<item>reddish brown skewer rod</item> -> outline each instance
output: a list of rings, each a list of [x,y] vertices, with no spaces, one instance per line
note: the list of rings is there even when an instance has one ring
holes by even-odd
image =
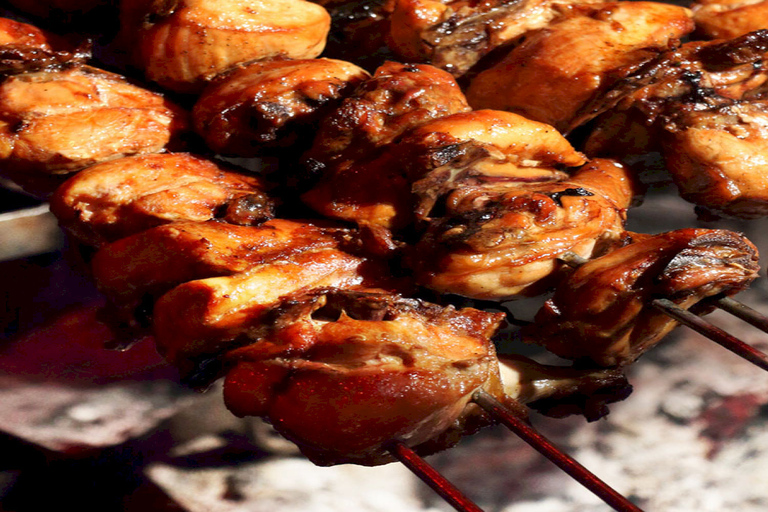
[[[388,447],[389,452],[394,456],[447,502],[459,512],[483,512],[482,509],[469,499],[441,474],[409,447],[400,441],[391,441]]]
[[[643,512],[639,508],[571,457],[556,447],[544,436],[485,391],[479,390],[473,396],[474,402],[500,421],[514,433],[572,477],[600,498],[618,512]]]
[[[702,319],[698,316],[683,309],[667,299],[655,299],[650,303],[655,307],[674,319],[696,331],[741,357],[761,368],[768,371],[768,355],[758,350],[719,328]]]
[[[717,307],[748,323],[761,330],[768,333],[768,317],[765,316],[746,305],[735,300],[729,297],[724,297],[717,300],[716,303]]]

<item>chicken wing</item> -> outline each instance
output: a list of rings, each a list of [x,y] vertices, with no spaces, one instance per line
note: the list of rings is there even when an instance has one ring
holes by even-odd
[[[692,309],[700,315],[710,310],[699,302],[709,297],[734,294],[746,288],[758,275],[758,250],[742,235],[725,230],[683,229],[653,236],[637,236],[638,241],[583,264],[558,286],[554,294],[536,315],[534,323],[522,329],[522,338],[528,342],[540,344],[559,356],[575,360],[587,360],[602,366],[623,366],[631,363],[679,324],[650,304],[653,299],[665,297],[684,309]]]
[[[184,153],[166,153],[121,158],[93,166],[75,175],[58,188],[51,198],[51,209],[62,227],[82,243],[96,247],[162,224],[184,221],[204,221],[216,219],[235,224],[249,225],[257,224],[274,217],[275,200],[268,196],[266,183],[257,176],[236,172],[223,164]]]

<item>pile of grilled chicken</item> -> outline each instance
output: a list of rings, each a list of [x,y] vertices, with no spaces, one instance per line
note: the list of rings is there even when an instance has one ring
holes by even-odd
[[[114,31],[98,49],[66,30],[107,6],[96,0],[17,1],[10,2],[53,32],[18,21],[0,18],[0,174],[49,202],[63,229],[77,242],[108,305],[115,327],[126,336],[152,333],[159,351],[196,387],[224,377],[224,400],[233,414],[263,416],[317,464],[379,464],[391,460],[386,444],[397,439],[425,454],[443,449],[492,421],[471,399],[481,389],[525,415],[521,402],[557,415],[578,412],[592,420],[606,414],[606,403],[625,397],[629,387],[621,371],[677,325],[649,304],[661,296],[702,315],[710,309],[707,301],[744,290],[757,275],[757,249],[739,233],[714,229],[686,229],[654,235],[626,232],[625,217],[642,192],[629,161],[659,150],[682,195],[710,214],[751,218],[768,214],[768,109],[764,100],[768,32],[753,25],[763,3],[709,1],[687,8],[657,2],[540,0],[470,2],[441,0],[247,0],[123,0],[111,9]],[[518,355],[496,353],[494,342],[508,315],[478,308],[555,291],[520,336],[573,363],[548,367]],[[263,159],[258,174],[224,162],[219,156]]]

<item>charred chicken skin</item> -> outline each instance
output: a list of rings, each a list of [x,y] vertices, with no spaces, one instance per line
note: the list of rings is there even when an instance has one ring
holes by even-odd
[[[121,0],[122,43],[135,52],[136,63],[148,79],[174,91],[189,93],[200,92],[208,80],[238,63],[281,56],[294,59],[315,58],[323,51],[330,24],[330,16],[320,5],[302,0],[175,0],[168,2],[159,2],[152,0]]]
[[[260,177],[236,172],[221,164],[185,153],[165,153],[121,158],[90,167],[71,178],[58,188],[51,199],[51,210],[57,217],[61,226],[82,243],[96,247],[162,224],[184,221],[204,221],[217,219],[234,224],[248,225],[257,224],[274,217],[275,201],[266,194],[267,184]]]
[[[676,44],[677,39],[692,31],[694,27],[688,10],[668,4],[648,2],[612,2],[595,5],[583,5],[568,16],[557,20],[546,27],[527,34],[524,42],[512,50],[497,64],[473,77],[467,92],[469,102],[475,110],[486,108],[511,111],[554,126],[561,132],[566,132],[573,128],[573,122],[582,107],[596,96],[602,95],[616,80],[628,74],[635,68]]]
[[[468,185],[451,192],[445,199],[445,214],[431,221],[425,234],[413,249],[412,267],[419,284],[442,293],[451,293],[478,299],[503,300],[539,294],[554,284],[559,267],[558,256],[569,250],[588,258],[599,254],[621,238],[627,209],[636,193],[631,176],[626,168],[614,161],[596,158],[568,179],[529,183],[503,182],[472,186]]]
[[[188,130],[188,115],[161,95],[131,84],[121,76],[87,66],[76,65],[59,70],[48,70],[12,75],[0,83],[0,167],[2,174],[44,196],[53,191],[44,187],[64,181],[60,177],[91,165],[129,155],[152,153],[183,145],[181,135]]]
[[[637,235],[638,241],[583,264],[558,286],[554,294],[536,315],[534,323],[522,330],[523,340],[544,346],[552,352],[564,358],[587,361],[603,366],[624,366],[630,364],[679,324],[652,306],[651,300],[665,298],[685,309],[691,309],[699,315],[710,311],[701,301],[714,296],[732,295],[746,288],[758,276],[757,249],[743,235],[725,230],[684,229],[653,236]]]
[[[240,65],[221,76],[201,94],[193,110],[194,128],[205,140],[208,147],[220,154],[244,157],[256,156],[274,147],[295,149],[302,139],[311,137],[310,131],[317,128],[317,124],[362,82],[370,77],[368,73],[356,65],[342,61],[327,59],[312,59],[290,60],[277,59]]]
[[[312,208],[327,217],[354,222],[360,226],[387,230],[396,212],[407,208],[409,198],[400,193],[407,185],[401,173],[385,153],[389,144],[409,130],[434,119],[458,112],[468,111],[469,107],[455,80],[448,73],[428,65],[404,65],[390,62],[382,66],[332,113],[321,123],[320,130],[312,147],[305,156],[306,165],[320,177],[317,185],[303,196],[303,200]]]

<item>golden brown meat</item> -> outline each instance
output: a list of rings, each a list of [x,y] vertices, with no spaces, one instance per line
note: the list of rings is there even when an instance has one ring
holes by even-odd
[[[691,111],[676,117],[674,130],[662,139],[663,153],[667,165],[682,197],[714,214],[744,218],[756,218],[768,216],[768,101],[738,102],[726,107],[715,108],[704,111]]]
[[[170,362],[178,367],[184,375],[190,374],[204,359],[217,357],[221,351],[242,345],[245,340],[260,340],[273,328],[275,322],[283,321],[284,308],[290,309],[294,295],[316,289],[347,289],[386,278],[385,267],[369,263],[366,259],[332,248],[315,249],[312,245],[301,246],[295,241],[292,252],[278,259],[268,260],[231,275],[189,281],[175,287],[158,299],[153,310],[153,333],[158,350]]]
[[[758,250],[742,235],[725,230],[683,229],[653,236],[640,236],[638,241],[582,265],[559,285],[555,293],[536,315],[534,323],[523,329],[523,340],[543,346],[559,356],[576,360],[588,360],[602,366],[628,365],[675,327],[677,322],[653,307],[650,301],[665,297],[684,309],[691,309],[700,314],[707,312],[706,306],[697,310],[694,306],[708,297],[734,294],[746,288],[758,273]]]
[[[729,39],[744,35],[755,30],[768,29],[768,1],[762,0],[696,0],[691,5],[697,34],[710,39]]]
[[[461,0],[396,0],[390,23],[390,46],[405,61],[429,63],[450,72],[455,76],[462,76],[484,56],[496,48],[513,43],[529,31],[542,28],[561,16],[567,16],[572,8],[581,4],[596,4],[601,0],[493,0],[480,2]]]
[[[425,455],[453,446],[463,435],[471,434],[492,421],[471,399],[481,389],[525,416],[521,403],[535,402],[534,406],[556,416],[579,412],[594,420],[606,413],[605,404],[626,397],[628,389],[622,374],[616,371],[590,371],[544,366],[525,358],[504,356],[497,359],[491,338],[504,316],[468,308],[457,310],[378,291],[364,289],[319,291],[296,297],[282,309],[277,321],[263,327],[247,346],[226,352],[223,363],[227,370],[224,387],[225,404],[236,414],[264,416],[283,435],[296,443],[305,455],[319,465],[346,463],[377,465],[394,460],[387,447],[396,439]]]
[[[319,132],[312,147],[305,157],[308,167],[321,176],[317,186],[303,196],[303,201],[325,216],[355,222],[360,225],[376,227],[389,224],[394,208],[386,203],[408,201],[400,193],[404,185],[401,172],[388,163],[387,146],[407,131],[430,120],[470,109],[452,75],[428,65],[406,65],[389,62],[378,69],[372,78],[365,83],[321,124]]]
[[[74,66],[59,70],[52,70],[12,75],[0,84],[0,171],[3,175],[41,195],[52,193],[51,183],[58,184],[63,176],[91,165],[129,155],[152,153],[181,145],[180,137],[188,128],[188,115],[160,95],[129,83],[121,76],[87,66]]]
[[[51,198],[51,209],[62,227],[82,243],[96,247],[162,224],[185,221],[202,222],[215,219],[234,224],[249,225],[257,224],[274,217],[275,201],[266,194],[266,182],[256,176],[239,173],[219,163],[184,153],[166,153],[121,158],[90,167],[71,178],[58,188]]]
[[[524,42],[508,53],[502,61],[474,77],[467,91],[468,100],[474,109],[487,108],[512,111],[533,119],[553,125],[561,132],[569,131],[581,108],[594,97],[602,95],[614,82],[676,43],[677,39],[694,30],[689,10],[673,5],[650,2],[611,2],[594,6],[583,5],[567,17],[555,21],[547,27],[527,34]]]
[[[478,299],[503,300],[542,293],[558,279],[561,265],[557,258],[565,252],[574,252],[584,257],[600,254],[609,245],[615,244],[622,235],[626,212],[636,192],[629,170],[612,160],[595,159],[580,169],[573,177],[562,180],[530,183],[510,181],[461,187],[451,192],[444,200],[442,216],[433,218],[425,234],[414,248],[411,264],[417,283],[441,293],[451,293]]]
[[[683,197],[710,213],[747,218],[759,217],[768,214],[768,182],[765,163],[767,123],[765,96],[768,79],[765,66],[768,44],[768,31],[763,30],[725,41],[687,43],[677,50],[664,55],[626,80],[612,92],[615,106],[599,118],[586,146],[587,153],[602,155],[608,154],[625,158],[649,149],[662,151],[667,166]]]
[[[196,103],[192,113],[195,127],[210,149],[221,154],[244,157],[255,156],[271,148],[291,148],[292,152],[300,151],[300,145],[316,131],[318,122],[334,109],[344,97],[349,96],[360,83],[369,78],[368,73],[354,64],[332,59],[304,59],[300,60],[277,60],[259,61],[241,65],[223,75],[205,90]]]
[[[145,321],[154,301],[161,295],[176,286],[190,281],[212,277],[234,275],[261,264],[289,259],[294,253],[318,251],[337,247],[351,237],[349,230],[327,228],[301,222],[274,219],[257,226],[241,226],[215,222],[183,222],[159,226],[119,240],[100,249],[91,262],[93,276],[99,288],[110,301],[122,321],[131,323],[134,316],[138,316],[140,321]]]
[[[315,58],[323,51],[330,24],[330,17],[323,7],[303,0],[174,0],[167,2],[148,0],[121,0],[122,43],[134,52],[137,66],[144,71],[147,78],[171,90],[188,93],[199,92],[209,79],[238,63],[281,56],[294,59]]]
[[[233,367],[227,374],[224,387],[225,403],[235,414],[265,416],[283,436],[294,441],[313,462],[322,465],[350,462],[369,465],[381,464],[393,460],[386,450],[386,442],[397,439],[415,447],[432,440],[429,452],[446,447],[434,439],[442,436],[450,446],[458,436],[447,431],[472,431],[483,418],[482,411],[469,401],[476,389],[484,389],[505,402],[494,346],[489,339],[504,316],[470,309],[455,310],[382,293],[333,291],[316,294],[298,303],[288,322],[273,323],[257,342],[226,354],[226,358]]]

